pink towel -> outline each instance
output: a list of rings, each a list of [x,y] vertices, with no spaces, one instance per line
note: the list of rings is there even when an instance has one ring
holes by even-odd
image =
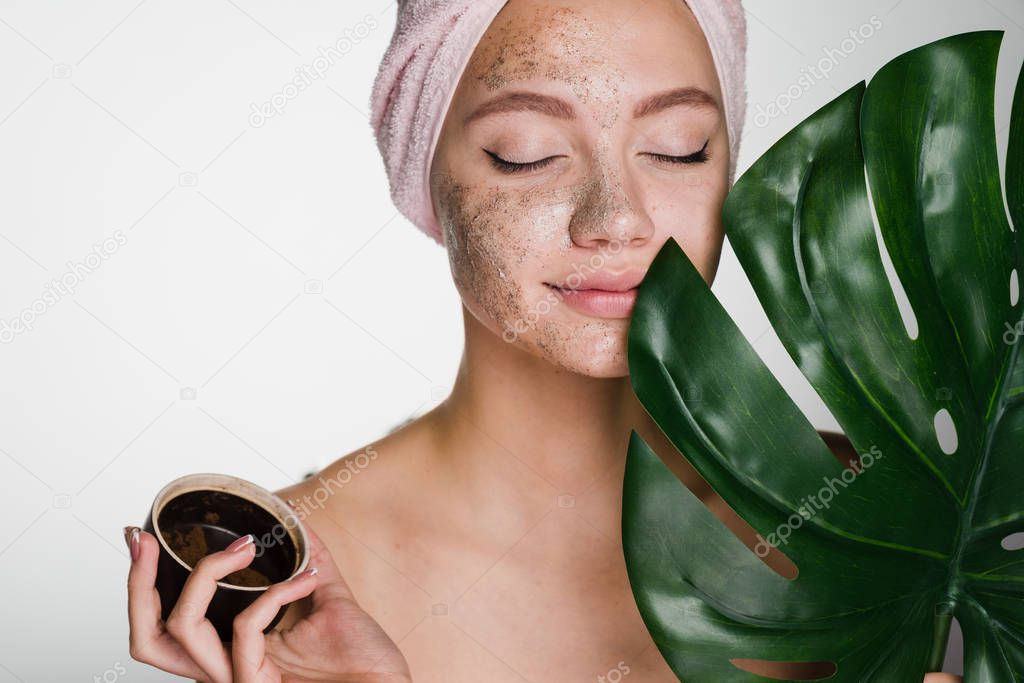
[[[396,28],[374,81],[371,99],[371,123],[386,167],[392,199],[401,213],[438,243],[442,243],[441,231],[430,200],[429,168],[447,109],[462,74],[479,40],[507,0],[399,0]],[[730,147],[729,186],[734,182],[737,157],[746,111],[746,22],[741,0],[684,0],[693,12],[707,39],[722,89]]]

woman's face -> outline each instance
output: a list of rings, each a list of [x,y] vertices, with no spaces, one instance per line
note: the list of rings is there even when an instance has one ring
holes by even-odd
[[[701,28],[682,0],[651,0],[641,4],[607,0],[510,0],[491,24],[473,54],[455,92],[440,135],[431,170],[431,193],[456,285],[467,310],[495,335],[559,366],[594,377],[620,377],[628,374],[625,350],[632,295],[606,293],[635,286],[669,235],[681,246],[710,285],[717,267],[722,245],[721,209],[727,190],[729,144],[716,70]]]

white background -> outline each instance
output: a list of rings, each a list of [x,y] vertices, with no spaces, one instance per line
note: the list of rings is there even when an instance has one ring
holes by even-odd
[[[35,320],[33,329],[0,346],[0,591],[0,681],[181,680],[130,660],[127,649],[125,524],[141,524],[154,493],[171,478],[200,470],[232,473],[276,490],[426,411],[447,393],[460,356],[462,333],[459,304],[443,249],[413,228],[393,207],[367,116],[371,83],[395,22],[394,1],[273,3],[253,0],[54,2],[0,1],[0,320],[13,319],[104,240],[121,231],[127,241]],[[1022,58],[1024,6],[1020,0],[869,0],[848,2],[746,0],[749,28],[749,110],[739,172],[798,122],[890,59],[925,42],[972,29],[1005,29],[996,124],[1004,157],[1010,97]],[[819,428],[838,427],[782,349],[727,245],[714,289],[757,349]],[[368,21],[377,25],[315,83],[260,126],[250,125],[250,106],[268,101],[324,48]],[[786,114],[756,126],[756,112],[790,89],[803,72],[874,16],[882,27],[796,100]]]

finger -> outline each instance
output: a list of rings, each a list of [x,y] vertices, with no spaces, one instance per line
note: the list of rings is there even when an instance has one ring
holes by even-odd
[[[159,594],[155,586],[160,545],[154,536],[133,526],[137,531],[138,557],[131,565],[128,576],[129,652],[133,659],[179,676],[195,679],[204,678],[206,674],[188,655],[184,650],[165,633],[161,621],[161,606]]]
[[[254,557],[253,535],[249,534],[236,541],[226,549],[206,555],[198,561],[187,579],[180,595],[166,622],[166,629],[182,646],[195,662],[206,671],[210,679],[219,683],[230,683],[232,679],[231,659],[212,623],[205,616],[217,588],[216,582],[229,574],[250,564]]]
[[[310,524],[301,523],[309,541],[310,560],[309,565],[318,568],[318,585],[312,596],[312,610],[317,610],[328,600],[342,598],[357,602],[349,586],[337,566],[333,558],[317,534],[312,529]],[[294,504],[289,499],[288,503],[294,508]]]
[[[160,624],[160,600],[155,585],[158,549],[151,546],[157,543],[155,538],[143,531],[137,530],[137,538],[139,557],[131,563],[127,582],[128,594],[128,610],[130,629],[130,649],[134,652],[144,652],[148,645],[155,642],[161,633]]]
[[[240,683],[253,683],[257,681],[264,664],[266,652],[266,637],[263,632],[275,617],[282,607],[311,593],[317,586],[316,568],[314,567],[286,581],[274,584],[234,619],[231,654],[236,681]]]

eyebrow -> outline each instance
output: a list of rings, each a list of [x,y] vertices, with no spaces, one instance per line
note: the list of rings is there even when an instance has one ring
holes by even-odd
[[[488,116],[503,113],[519,111],[533,111],[562,120],[575,120],[576,112],[571,104],[558,97],[525,91],[513,91],[487,101],[465,118],[464,125]],[[691,86],[672,89],[649,96],[635,106],[633,115],[634,119],[646,117],[673,107],[680,106],[693,109],[708,109],[720,113],[720,108],[716,100],[706,91],[700,88]]]

